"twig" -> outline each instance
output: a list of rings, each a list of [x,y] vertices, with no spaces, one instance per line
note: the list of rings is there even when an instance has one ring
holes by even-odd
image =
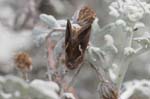
[[[149,51],[150,51],[150,47],[144,48],[145,47],[140,47],[142,48],[137,49],[136,53],[131,56],[130,58],[133,59],[138,56]]]
[[[74,84],[75,80],[81,69],[84,65],[80,65],[78,69],[76,71],[68,85],[68,87],[66,88],[67,90],[71,87],[70,86]]]
[[[50,68],[54,70],[55,70],[55,63],[53,59],[52,58],[52,53],[53,49],[52,49],[54,45],[52,45],[52,43],[50,39],[51,38],[47,38],[47,49],[46,53],[47,57],[47,71],[49,80],[52,80],[52,74],[51,76],[52,72],[51,70],[50,72]]]
[[[104,82],[107,81],[102,75],[97,67],[90,62],[89,63],[92,69],[94,69],[98,76],[100,82]]]
[[[54,62],[53,57],[53,48],[54,46],[51,41],[50,38],[51,33],[55,32],[56,31],[60,31],[61,32],[65,30],[61,28],[53,28],[55,29],[51,29],[48,33],[46,37],[47,47],[46,55],[47,57],[47,69],[48,79],[51,80],[52,80],[52,74],[53,76],[55,69],[56,71],[56,64],[58,64]],[[49,70],[52,69],[51,71]],[[50,67],[51,67],[51,68],[50,69]]]
[[[27,82],[29,82],[28,73],[26,72],[22,72],[22,78]]]

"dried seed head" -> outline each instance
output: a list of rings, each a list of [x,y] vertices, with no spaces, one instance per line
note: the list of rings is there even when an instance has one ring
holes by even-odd
[[[32,61],[30,57],[27,53],[23,52],[19,52],[21,53],[17,53],[15,57],[15,63],[18,69],[19,69],[23,72],[27,72],[31,70],[32,68]]]
[[[114,84],[110,82],[103,82],[101,83],[100,84],[98,90],[100,95],[100,99],[118,99],[118,90]]]
[[[93,10],[88,6],[84,6],[82,7],[77,11],[76,12],[73,17],[74,18],[74,22],[75,20],[79,25],[83,26],[87,24],[92,24],[96,17],[96,14],[94,10]]]

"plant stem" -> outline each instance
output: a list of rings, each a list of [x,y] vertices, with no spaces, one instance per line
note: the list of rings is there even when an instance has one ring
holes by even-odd
[[[118,77],[116,81],[117,87],[120,88],[123,81],[125,75],[128,68],[128,66],[130,62],[131,61],[138,56],[146,52],[150,51],[150,47],[146,48],[142,48],[144,47],[137,49],[136,53],[130,56],[131,57],[127,57],[124,59],[124,63],[123,61],[120,66],[121,66],[120,70],[119,71]]]
[[[126,56],[124,53],[123,56],[121,63],[120,61],[120,66],[117,79],[116,80],[116,84],[118,88],[119,90],[123,81],[128,68],[128,66],[130,62],[130,57],[133,55]],[[132,28],[132,31],[129,31],[127,34],[127,42],[124,42],[127,44],[126,47],[132,47],[132,42],[134,33]]]
[[[27,82],[29,82],[28,75],[28,73],[26,72],[22,72],[22,78]]]
[[[120,68],[117,79],[116,80],[116,84],[118,88],[119,90],[123,81],[128,68],[129,62],[130,62],[126,57],[122,63],[121,62]]]
[[[106,82],[107,81],[104,77],[103,75],[102,77],[102,75],[98,68],[90,62],[89,63],[92,69],[94,69],[98,77],[100,82]]]

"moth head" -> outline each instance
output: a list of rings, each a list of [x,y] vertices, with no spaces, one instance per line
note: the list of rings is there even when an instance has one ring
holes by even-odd
[[[84,57],[84,53],[87,47],[89,41],[91,28],[91,25],[88,25],[81,28],[78,32],[77,34],[73,29],[70,21],[68,19],[67,21],[66,29],[65,40],[65,62],[66,66],[70,69],[74,69],[78,67],[82,62]]]

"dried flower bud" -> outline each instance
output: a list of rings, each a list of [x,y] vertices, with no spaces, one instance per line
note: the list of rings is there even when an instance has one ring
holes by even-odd
[[[118,99],[118,90],[114,84],[110,82],[103,82],[101,83],[100,84],[98,90],[100,95],[100,99]]]
[[[19,52],[21,53],[17,53],[15,57],[15,63],[18,69],[19,69],[23,72],[27,72],[32,69],[32,61],[28,54],[24,52]]]
[[[92,24],[96,17],[96,15],[95,11],[94,11],[88,6],[84,6],[82,7],[78,10],[76,11],[73,17],[73,21],[78,22],[76,23],[82,26],[86,25],[87,24]]]

